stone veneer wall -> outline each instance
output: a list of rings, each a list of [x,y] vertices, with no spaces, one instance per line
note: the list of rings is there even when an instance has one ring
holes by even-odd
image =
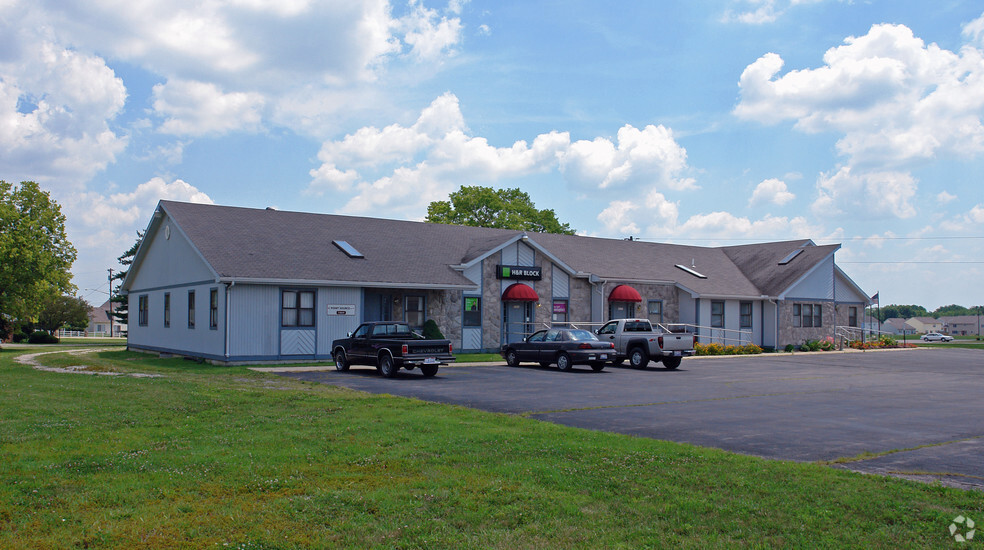
[[[571,276],[570,278],[569,295],[568,299],[569,321],[573,323],[579,322],[586,323],[591,322],[591,298],[592,286],[586,278],[578,278]]]
[[[501,289],[500,280],[496,278],[495,267],[498,257],[494,255],[483,260],[482,273],[482,318],[483,346],[487,349],[498,349],[501,344],[501,326],[502,322]]]
[[[451,340],[454,349],[462,349],[462,292],[457,290],[443,291],[431,290],[426,293],[427,318],[434,320],[440,330],[447,339]]]
[[[812,302],[805,300],[788,300],[780,302],[779,308],[779,324],[778,347],[782,348],[789,344],[800,345],[808,341],[821,339],[835,336],[835,327],[837,323],[837,315],[834,302]],[[822,306],[822,327],[814,327],[806,328],[793,326],[793,307],[794,303],[805,304],[818,304]],[[845,325],[846,323],[846,311],[845,313]]]

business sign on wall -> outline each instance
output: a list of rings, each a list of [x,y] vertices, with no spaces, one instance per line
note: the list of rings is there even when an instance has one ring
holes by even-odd
[[[542,268],[538,266],[520,266],[496,265],[496,275],[498,279],[513,279],[538,280],[542,280]]]
[[[338,305],[328,304],[327,307],[327,314],[330,316],[354,316],[356,313],[356,305]]]

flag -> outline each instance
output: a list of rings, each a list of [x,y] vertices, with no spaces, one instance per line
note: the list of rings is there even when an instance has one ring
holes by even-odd
[[[877,292],[869,298],[874,303],[878,303],[879,301],[879,292]]]

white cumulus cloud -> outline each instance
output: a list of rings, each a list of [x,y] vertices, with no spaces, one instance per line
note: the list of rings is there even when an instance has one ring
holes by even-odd
[[[63,182],[80,184],[113,161],[126,146],[128,137],[116,133],[110,125],[122,110],[127,93],[122,82],[100,58],[63,48],[49,42],[28,43],[0,60],[0,162],[4,167],[7,178]],[[1,31],[19,32],[0,24]]]
[[[446,92],[422,111],[415,123],[408,126],[393,124],[382,128],[364,127],[338,140],[324,142],[318,156],[322,166],[311,171],[312,181],[307,190],[310,195],[321,196],[327,193],[355,193],[342,208],[344,212],[370,214],[384,208],[389,212],[420,213],[433,200],[443,199],[461,184],[488,184],[538,173],[554,173],[578,193],[607,189],[634,189],[642,195],[659,189],[684,190],[695,188],[694,179],[687,177],[686,151],[674,140],[670,130],[662,126],[649,126],[639,129],[627,124],[618,131],[616,143],[604,137],[571,143],[568,133],[555,131],[537,135],[531,143],[521,139],[504,148],[490,144],[486,138],[472,135],[465,122],[456,96]]]
[[[749,205],[768,203],[775,204],[781,206],[795,199],[795,195],[789,191],[785,182],[778,179],[772,178],[763,181],[756,186],[749,201]]]
[[[224,93],[215,85],[210,83],[183,81],[171,81],[167,83],[155,85],[153,89],[154,108],[158,114],[166,119],[160,126],[160,132],[184,136],[197,136],[209,134],[220,134],[239,129],[254,129],[260,125],[264,100],[261,94],[240,92]]]

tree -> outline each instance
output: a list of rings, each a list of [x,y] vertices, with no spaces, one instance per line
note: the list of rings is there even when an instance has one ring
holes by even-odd
[[[923,306],[913,305],[887,305],[880,308],[881,315],[880,322],[890,318],[896,318],[909,319],[915,317],[930,317],[929,313]]]
[[[560,223],[552,209],[537,210],[528,194],[517,189],[508,189],[496,190],[488,187],[474,186],[462,186],[458,191],[450,194],[450,201],[433,201],[428,207],[427,222],[460,225],[567,234],[572,235],[576,232],[566,223]]]
[[[71,283],[70,269],[76,257],[76,251],[66,236],[65,227],[66,219],[57,203],[34,182],[21,182],[20,187],[15,187],[10,183],[0,180],[0,315],[13,319],[31,319],[37,316],[43,297],[71,292],[76,289]]]
[[[53,334],[59,329],[66,325],[83,327],[87,325],[89,311],[92,307],[80,297],[59,295],[52,295],[42,299],[41,308],[36,325],[40,329]]]
[[[128,324],[128,298],[120,293],[122,283],[127,275],[143,237],[143,232],[138,230],[136,242],[118,258],[119,263],[126,269],[121,270],[112,276],[112,280],[120,282],[113,289],[113,293],[110,298],[112,315],[120,324]]]
[[[956,316],[975,315],[976,311],[966,307],[954,304],[942,306],[932,312],[932,317],[939,318],[945,316]]]

